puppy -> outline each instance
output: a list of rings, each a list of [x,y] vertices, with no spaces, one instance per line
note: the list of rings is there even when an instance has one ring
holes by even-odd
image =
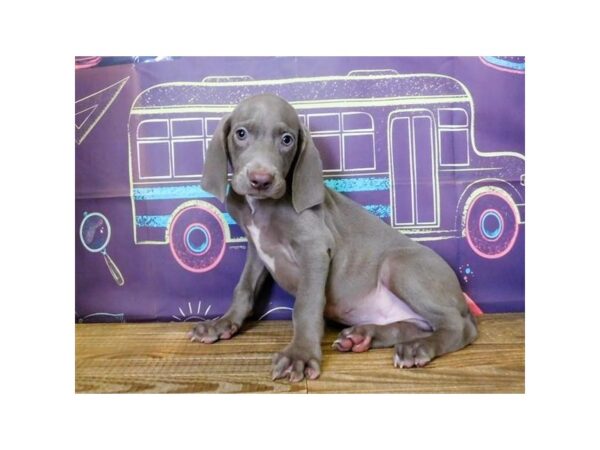
[[[246,263],[233,295],[231,306],[221,318],[197,324],[190,334],[192,340],[207,343],[232,337],[252,311],[256,294],[269,273],[283,289],[295,296],[292,341],[273,358],[272,379],[288,378],[292,383],[320,376],[322,354],[321,347],[325,317],[347,325],[333,344],[340,351],[365,351],[371,348],[394,347],[393,364],[401,368],[421,367],[437,356],[460,349],[473,341],[477,335],[476,322],[466,303],[455,273],[440,256],[388,226],[351,200],[324,186],[320,156],[306,128],[302,126],[294,107],[275,95],[258,95],[242,101],[231,114],[222,119],[208,148],[202,182],[203,188],[227,204],[228,211],[244,231],[248,239]],[[226,192],[228,160],[233,168],[231,188]]]

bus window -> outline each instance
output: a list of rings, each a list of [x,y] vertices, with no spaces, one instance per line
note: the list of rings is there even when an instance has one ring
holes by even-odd
[[[438,111],[438,120],[439,126],[444,127],[468,127],[468,117],[467,113],[464,109],[460,108],[439,108]]]
[[[137,129],[137,139],[165,139],[169,137],[168,120],[166,119],[152,119],[140,122]]]
[[[174,177],[179,177],[200,176],[203,170],[204,154],[204,140],[172,140],[173,149],[174,171]]]
[[[334,113],[332,114],[310,114],[308,117],[308,121],[309,131],[312,133],[324,133],[333,132],[340,133],[340,120],[339,113]]]
[[[459,108],[440,108],[438,112],[439,135],[440,147],[440,165],[447,166],[462,166],[469,165],[469,149],[468,116],[466,110]]]
[[[169,123],[167,119],[151,119],[140,122],[137,128],[137,149],[138,173],[140,179],[155,178],[171,178],[171,163],[169,134]]]
[[[180,118],[171,120],[171,129],[174,177],[184,177],[199,176],[202,174],[204,157],[204,122],[202,118]]]
[[[140,178],[171,178],[171,173],[170,155],[169,146],[169,141],[153,141],[145,142],[140,140],[137,144],[138,155],[139,173]]]
[[[206,118],[206,135],[210,137],[213,136],[216,129],[221,119],[222,118]]]
[[[342,113],[343,131],[343,140],[344,170],[354,170],[375,169],[375,157],[373,120],[370,114],[359,112],[354,113]]]
[[[440,129],[440,165],[469,165],[469,151],[468,130],[446,130]]]
[[[195,118],[191,119],[171,119],[171,128],[172,132],[171,134],[173,138],[178,138],[203,137],[203,120],[200,118]]]
[[[324,171],[337,171],[341,170],[341,151],[340,135],[332,135],[330,136],[312,136],[316,147],[320,151]]]
[[[324,171],[340,171],[342,167],[341,160],[341,153],[340,116],[338,112],[331,114],[309,114],[307,118],[308,124],[308,128],[312,136],[314,142],[321,155]]]
[[[373,120],[372,116],[368,113],[358,112],[354,112],[350,113],[343,113],[343,129],[345,132],[360,131],[373,131]]]
[[[344,134],[344,170],[354,170],[375,169],[375,162],[374,139],[373,133],[368,134]]]

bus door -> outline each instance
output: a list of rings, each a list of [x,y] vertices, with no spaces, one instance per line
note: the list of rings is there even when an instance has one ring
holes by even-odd
[[[435,225],[438,219],[437,214],[437,186],[435,148],[435,124],[433,114],[427,110],[393,111],[389,117],[389,149],[391,184],[391,203],[393,210],[391,216],[392,225],[400,227],[422,225]]]

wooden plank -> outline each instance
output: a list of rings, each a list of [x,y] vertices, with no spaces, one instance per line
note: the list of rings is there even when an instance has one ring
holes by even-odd
[[[479,335],[475,344],[513,343],[518,344],[524,344],[525,340],[525,320],[523,314],[487,314],[478,318],[479,330]]]
[[[519,314],[505,315],[486,315],[480,318],[480,336],[474,344],[460,351],[436,359],[423,369],[395,369],[392,363],[393,349],[379,349],[361,353],[340,353],[330,347],[339,330],[328,325],[324,339],[322,376],[317,380],[293,384],[282,381],[270,381],[271,358],[273,353],[284,347],[292,338],[292,326],[290,321],[271,321],[248,324],[234,339],[210,345],[189,342],[186,333],[193,327],[192,323],[110,324],[76,324],[76,392],[268,392],[318,393],[335,392],[524,392],[524,316]]]
[[[391,392],[424,393],[524,393],[524,316],[519,314],[492,314],[482,316],[479,320],[480,334],[475,343],[459,351],[435,359],[423,368],[401,369],[393,367],[393,349],[377,349],[362,353],[341,353],[329,347],[338,334],[332,330],[327,332],[324,339],[323,372],[318,380],[306,382],[310,393],[348,392],[375,393]]]
[[[306,392],[306,383],[290,384],[270,381],[271,355],[282,348],[282,344],[291,340],[292,330],[288,323],[273,324],[266,322],[257,327],[253,324],[235,339],[208,345],[190,342],[186,335],[193,325],[189,324],[77,324],[76,329],[76,392],[82,392]]]

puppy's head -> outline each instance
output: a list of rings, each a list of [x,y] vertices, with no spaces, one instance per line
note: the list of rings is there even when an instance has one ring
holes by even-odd
[[[224,202],[228,159],[233,169],[232,188],[237,194],[260,199],[270,198],[277,199],[283,197],[289,187],[286,181],[291,173],[292,203],[298,212],[322,202],[324,193],[321,160],[308,132],[301,124],[294,108],[281,98],[270,94],[264,94],[248,98],[241,102],[231,114],[222,119],[209,145],[205,161],[202,185],[204,189],[215,195]]]

